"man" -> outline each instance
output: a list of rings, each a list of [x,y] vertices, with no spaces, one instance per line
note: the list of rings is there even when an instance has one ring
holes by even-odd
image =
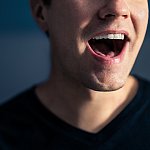
[[[0,125],[0,145],[2,150],[35,150],[39,149],[48,150],[75,150],[79,149],[84,150],[150,150],[150,96],[149,94],[150,86],[149,82],[138,77],[129,75],[143,41],[147,27],[148,19],[148,0],[54,0],[30,0],[33,15],[41,28],[47,35],[51,43],[52,55],[52,67],[51,74],[48,81],[34,87],[14,98],[9,102],[1,106],[0,113],[1,122]]]

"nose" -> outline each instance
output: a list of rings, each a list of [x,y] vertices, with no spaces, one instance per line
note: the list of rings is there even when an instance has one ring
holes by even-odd
[[[104,19],[106,20],[110,18],[118,18],[120,17],[125,19],[129,17],[130,13],[129,7],[126,0],[109,0],[107,1],[105,0],[105,5],[101,8],[99,10],[98,14],[100,19]]]

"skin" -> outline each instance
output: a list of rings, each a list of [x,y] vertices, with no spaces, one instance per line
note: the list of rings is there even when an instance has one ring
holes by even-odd
[[[77,0],[65,0],[61,1],[57,0],[52,0],[51,5],[46,7],[42,2],[42,0],[31,0],[31,6],[33,15],[44,32],[48,32],[52,51],[52,68],[49,80],[37,87],[36,92],[41,102],[47,108],[63,120],[76,127],[89,132],[98,132],[114,118],[131,102],[137,91],[138,87],[138,82],[134,77],[128,76],[131,70],[141,46],[145,35],[148,21],[148,0]],[[94,34],[112,30],[113,31],[124,31],[128,32],[130,40],[127,45],[127,49],[122,61],[118,63],[103,63],[95,59],[88,50],[86,43]]]

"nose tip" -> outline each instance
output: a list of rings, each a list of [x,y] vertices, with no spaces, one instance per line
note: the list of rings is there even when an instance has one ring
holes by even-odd
[[[107,1],[105,5],[104,4],[103,8],[100,8],[99,13],[99,18],[103,19],[114,18],[120,17],[125,18],[125,19],[129,17],[130,13],[128,5],[126,1],[127,0],[110,0],[109,2]]]

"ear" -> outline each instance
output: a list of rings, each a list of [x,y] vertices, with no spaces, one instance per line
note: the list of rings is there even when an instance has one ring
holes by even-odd
[[[43,4],[42,0],[30,0],[30,3],[32,14],[36,21],[45,33],[46,32],[48,31],[48,26],[47,21],[46,17],[47,18],[46,14],[47,10],[46,6]]]

